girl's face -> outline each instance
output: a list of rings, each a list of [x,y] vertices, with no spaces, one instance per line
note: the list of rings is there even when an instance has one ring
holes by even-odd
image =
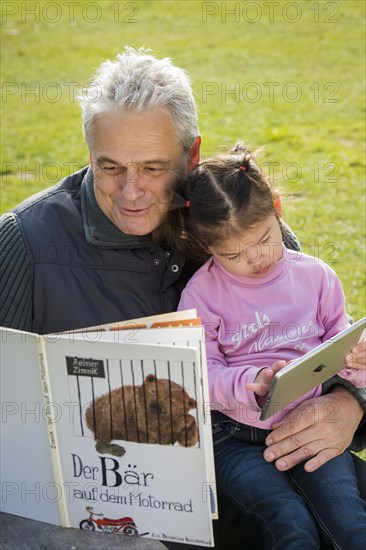
[[[248,230],[238,233],[235,237],[222,241],[215,246],[209,247],[209,251],[218,263],[223,266],[225,270],[235,275],[255,278],[259,278],[269,274],[281,256],[283,244],[278,217],[274,214],[255,224]]]

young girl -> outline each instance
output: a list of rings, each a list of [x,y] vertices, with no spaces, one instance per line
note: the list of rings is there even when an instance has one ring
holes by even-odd
[[[273,423],[281,420],[287,411],[279,411],[267,421],[259,421],[260,412],[274,374],[287,363],[327,340],[348,326],[343,290],[335,272],[323,262],[299,252],[288,250],[283,246],[280,223],[281,207],[280,198],[255,163],[254,157],[239,143],[231,154],[216,157],[197,168],[181,186],[180,191],[185,203],[180,219],[170,237],[177,249],[187,257],[199,260],[206,254],[212,255],[192,278],[183,292],[179,309],[196,308],[205,329],[217,483],[230,499],[246,513],[252,514],[260,524],[266,548],[283,550],[318,549],[320,545],[318,531],[314,518],[333,548],[355,550],[364,548],[366,532],[366,504],[359,496],[351,455],[347,451],[310,474],[300,465],[282,473],[263,458],[265,442]],[[365,385],[365,372],[348,368],[338,373],[358,386]],[[321,386],[305,395],[293,405],[321,394]]]

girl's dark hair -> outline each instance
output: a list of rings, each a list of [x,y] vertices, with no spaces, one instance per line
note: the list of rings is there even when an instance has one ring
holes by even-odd
[[[201,263],[209,258],[208,248],[236,235],[240,231],[247,230],[256,223],[275,213],[274,202],[274,192],[269,181],[255,162],[255,153],[252,153],[239,141],[229,154],[219,155],[204,162],[188,175],[186,179],[179,183],[172,201],[172,207],[168,214],[166,222],[166,239],[168,243],[185,257],[190,260]]]

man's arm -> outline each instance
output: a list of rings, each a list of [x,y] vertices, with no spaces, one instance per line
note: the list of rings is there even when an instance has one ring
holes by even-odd
[[[366,446],[366,387],[357,388],[352,383],[336,375],[327,380],[323,385],[323,394],[330,393],[334,391],[341,386],[350,394],[355,398],[363,410],[363,417],[352,440],[351,449],[355,451],[363,450]],[[365,358],[363,355],[363,368],[365,368],[364,362]],[[349,403],[353,403],[351,399]]]
[[[309,471],[315,470],[332,458],[340,454],[351,445],[353,450],[360,450],[366,447],[366,388],[356,388],[348,381],[335,376],[323,384],[323,394],[329,394],[303,402],[290,413],[279,423],[273,425],[273,430],[267,439],[267,448],[264,453],[264,457],[267,461],[274,462],[277,468],[284,471],[300,463],[305,461],[305,469]],[[281,230],[284,243],[287,249],[301,250],[299,241],[281,218]],[[347,366],[351,366],[354,361],[360,369],[359,362],[365,369],[365,356],[364,349],[358,345],[351,356],[347,356]]]
[[[0,219],[0,256],[1,260],[0,264],[0,325],[28,331],[32,331],[32,275],[31,266],[24,243],[21,231],[15,215],[11,213],[3,215]]]

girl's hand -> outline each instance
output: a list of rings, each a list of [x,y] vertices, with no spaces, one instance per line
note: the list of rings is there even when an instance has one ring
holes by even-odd
[[[355,348],[353,348],[352,352],[346,356],[346,364],[348,368],[352,368],[360,370],[366,370],[366,339],[358,344]]]
[[[256,395],[261,396],[265,396],[268,392],[272,382],[273,378],[277,372],[286,366],[287,362],[282,360],[275,363],[270,367],[267,367],[260,370],[253,383],[249,383],[245,384],[246,389],[253,391]]]

